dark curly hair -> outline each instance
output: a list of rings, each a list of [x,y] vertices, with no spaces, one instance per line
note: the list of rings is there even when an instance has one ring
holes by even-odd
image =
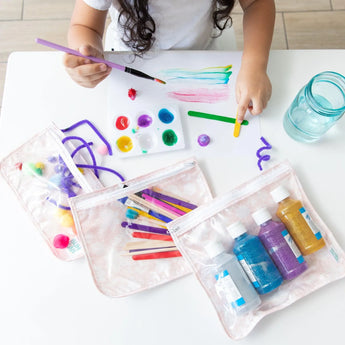
[[[155,40],[154,34],[156,29],[155,23],[148,10],[149,4],[149,0],[134,0],[132,5],[131,0],[119,0],[119,2],[121,9],[119,14],[118,23],[124,30],[124,36],[121,40],[137,55],[141,56],[152,47]],[[212,15],[214,28],[218,29],[219,32],[218,37],[224,29],[232,25],[232,21],[230,14],[235,4],[235,0],[213,0],[214,11]]]

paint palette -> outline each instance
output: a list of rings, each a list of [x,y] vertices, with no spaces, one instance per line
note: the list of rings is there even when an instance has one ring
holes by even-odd
[[[181,149],[185,147],[185,143],[179,111],[176,105],[172,106],[153,107],[144,107],[141,111],[135,110],[123,112],[116,112],[113,117],[111,125],[112,127],[111,133],[112,143],[116,151],[118,156],[122,158],[155,153],[171,151]]]

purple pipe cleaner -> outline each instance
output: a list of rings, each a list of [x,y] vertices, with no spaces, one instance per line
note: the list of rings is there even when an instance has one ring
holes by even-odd
[[[261,155],[261,152],[264,150],[268,150],[272,149],[272,147],[267,141],[264,137],[260,137],[261,140],[265,146],[262,147],[257,150],[256,155],[259,159],[257,163],[257,164],[261,172],[263,169],[261,165],[262,160],[263,161],[267,161],[270,159],[270,155]]]
[[[87,146],[83,144],[79,146],[71,153],[71,157],[73,158],[79,150],[80,150],[85,147]],[[91,142],[87,143],[88,146],[92,146],[93,144],[93,142]]]
[[[112,173],[119,177],[121,181],[123,181],[125,180],[123,176],[119,173],[112,169],[105,167],[94,165],[80,164],[76,164],[77,167],[82,168],[97,169],[107,171]]]
[[[85,119],[78,122],[65,129],[62,129],[62,132],[66,132],[74,129],[85,123],[89,125],[98,136],[104,143],[107,146],[109,154],[110,155],[114,154],[112,152],[111,146],[107,140],[105,138],[97,129],[89,120]]]
[[[87,149],[88,150],[92,160],[94,166],[98,165],[96,163],[96,161],[95,156],[90,147],[86,141],[80,137],[76,136],[69,136],[64,138],[63,137],[62,143],[64,144],[66,141],[71,140],[78,140],[82,142],[83,144]],[[94,169],[94,172],[97,178],[99,178],[98,172],[97,169]]]

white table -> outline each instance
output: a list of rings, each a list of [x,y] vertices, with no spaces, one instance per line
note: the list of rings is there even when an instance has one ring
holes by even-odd
[[[36,345],[141,344],[227,344],[231,342],[224,331],[208,298],[196,279],[191,275],[157,288],[122,299],[111,299],[101,295],[94,285],[84,258],[67,264],[55,258],[38,234],[4,181],[0,179],[1,238],[0,263],[1,280],[0,289],[0,343],[8,345]],[[333,70],[345,74],[345,50],[328,51],[272,51],[269,64],[269,73],[273,86],[272,98],[261,119],[261,133],[274,147],[271,153],[273,163],[287,158],[296,170],[307,194],[315,208],[334,234],[341,246],[345,249],[345,233],[343,229],[343,217],[345,202],[345,134],[345,120],[340,121],[319,143],[303,144],[294,141],[287,136],[282,126],[283,114],[299,89],[314,75],[325,70]],[[0,159],[6,155],[30,137],[53,121],[63,128],[85,117],[95,122],[100,129],[105,124],[106,102],[105,83],[92,90],[81,88],[74,84],[65,73],[61,64],[61,54],[57,52],[14,53],[9,60],[0,121]],[[244,344],[309,344],[342,343],[345,311],[345,279],[333,283],[304,298],[286,309],[272,314],[262,320],[248,337],[240,342]],[[230,164],[217,156],[199,159],[214,194],[218,195],[258,173],[248,166],[246,160]],[[113,166],[130,178],[193,154],[189,149],[164,156],[154,155],[127,162],[120,166],[115,162]],[[140,168],[132,170],[132,163]]]

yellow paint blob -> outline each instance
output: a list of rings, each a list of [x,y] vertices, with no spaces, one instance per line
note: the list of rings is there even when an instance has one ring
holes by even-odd
[[[120,151],[125,152],[129,152],[133,147],[133,143],[130,137],[126,136],[122,136],[116,141],[117,147],[118,147]]]

